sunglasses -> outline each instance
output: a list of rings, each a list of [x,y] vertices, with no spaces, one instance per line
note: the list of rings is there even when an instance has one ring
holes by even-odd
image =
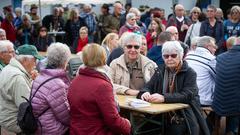
[[[193,14],[201,14],[198,12],[193,12]]]
[[[136,50],[140,48],[140,46],[136,45],[126,45],[127,49],[132,49],[134,46],[134,50],[135,48]]]
[[[174,58],[178,57],[177,56],[177,54],[165,54],[163,55],[164,59],[168,59],[169,57]]]

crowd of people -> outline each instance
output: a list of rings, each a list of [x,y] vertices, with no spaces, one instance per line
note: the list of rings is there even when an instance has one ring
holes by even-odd
[[[118,1],[114,3],[112,14],[108,4],[102,4],[101,13],[98,17],[92,10],[92,5],[84,4],[81,10],[75,8],[71,9],[60,7],[54,7],[52,13],[41,20],[37,12],[38,8],[35,4],[31,5],[30,12],[22,15],[22,8],[16,8],[14,12],[8,7],[3,8],[5,17],[0,18],[0,122],[1,133],[11,135],[21,135],[25,134],[16,121],[20,104],[26,101],[21,97],[32,98],[31,103],[34,116],[38,119],[39,123],[35,134],[54,135],[70,135],[85,134],[94,135],[131,134],[131,124],[128,117],[124,118],[121,114],[121,110],[118,104],[117,94],[129,95],[153,103],[184,103],[190,106],[183,111],[174,111],[166,117],[166,135],[183,135],[187,134],[196,135],[210,135],[215,125],[207,118],[213,115],[220,117],[226,115],[227,120],[225,135],[235,135],[239,133],[240,111],[240,83],[238,78],[240,74],[240,64],[239,60],[240,50],[240,6],[233,6],[229,11],[228,18],[224,19],[221,9],[209,4],[205,13],[198,6],[191,9],[190,14],[186,14],[184,6],[180,4],[173,5],[173,12],[166,20],[164,8],[151,8],[142,13],[136,8],[127,3],[124,11],[122,3]],[[70,79],[68,75],[68,63],[72,54],[77,54],[83,63],[79,68],[75,78]],[[202,114],[201,107],[210,107],[214,110],[207,117]],[[64,35],[52,35],[47,32],[64,32]],[[40,56],[38,52],[47,52],[45,57]]]

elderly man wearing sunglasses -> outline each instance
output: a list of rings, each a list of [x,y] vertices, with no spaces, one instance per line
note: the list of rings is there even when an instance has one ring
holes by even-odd
[[[110,66],[111,68],[111,74],[112,80],[114,84],[114,89],[118,94],[137,95],[139,91],[138,90],[142,89],[144,85],[148,82],[154,73],[154,69],[158,66],[153,61],[144,56],[140,54],[140,48],[142,44],[142,36],[134,33],[127,32],[129,33],[124,34],[124,37],[122,37],[122,43],[124,51],[124,54],[122,55],[118,58],[111,62]]]

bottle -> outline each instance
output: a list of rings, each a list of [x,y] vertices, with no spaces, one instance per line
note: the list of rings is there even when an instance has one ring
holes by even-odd
[[[50,28],[49,29],[51,33],[53,30],[52,24],[50,22]]]

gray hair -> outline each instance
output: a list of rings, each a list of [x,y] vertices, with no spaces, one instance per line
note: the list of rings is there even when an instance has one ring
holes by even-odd
[[[141,16],[141,13],[138,8],[132,7],[131,9],[130,7],[129,13],[133,13],[137,16]]]
[[[1,40],[0,43],[0,53],[5,52],[7,52],[8,51],[8,47],[14,48],[14,46],[12,42],[8,40]]]
[[[92,8],[91,4],[84,4],[83,8],[85,9],[88,8],[92,9]]]
[[[212,42],[211,41],[215,43],[215,39],[209,36],[203,36],[199,38],[197,44],[198,47],[204,47],[208,44]]]
[[[126,16],[126,20],[132,19],[133,18],[137,16],[133,13],[128,13]]]
[[[26,59],[31,59],[35,57],[31,55],[16,55],[15,58],[17,60],[21,62],[22,62]]]
[[[169,53],[174,53],[172,52],[176,51],[178,56],[179,56],[179,57],[181,61],[183,57],[184,51],[181,45],[178,41],[168,41],[164,43],[162,47],[162,55]]]
[[[240,6],[235,5],[235,7],[234,5],[231,9],[231,13],[234,13],[232,12],[236,11],[240,13]]]
[[[56,68],[64,68],[66,63],[70,59],[71,55],[71,52],[68,46],[67,45],[62,43],[56,42],[57,43],[53,43],[48,47],[47,52],[47,57],[48,61],[47,62],[49,66],[54,66]]]
[[[6,33],[4,29],[0,28],[0,34],[5,35],[6,35]]]
[[[209,8],[214,10],[215,13],[217,10],[216,6],[212,5],[208,5],[207,8],[208,9]]]
[[[200,37],[198,36],[194,36],[191,40],[191,45],[197,45],[198,41]]]
[[[22,16],[22,20],[24,20],[26,17],[30,22],[31,18],[29,14],[25,14]]]
[[[15,8],[15,12],[20,12],[21,14],[22,10],[20,7],[16,7],[18,8]]]
[[[176,26],[170,26],[166,28],[166,32],[167,31],[172,33],[172,31],[177,32],[178,32],[178,30]]]
[[[161,32],[158,38],[160,43],[163,43],[167,41],[171,41],[172,37],[172,34],[170,32],[166,31],[162,32]]]
[[[139,35],[135,33],[130,32],[126,32],[126,35],[125,33],[121,40],[122,46],[124,46],[128,44],[129,42],[133,41],[137,42],[140,47],[142,44],[142,39],[141,35]]]

